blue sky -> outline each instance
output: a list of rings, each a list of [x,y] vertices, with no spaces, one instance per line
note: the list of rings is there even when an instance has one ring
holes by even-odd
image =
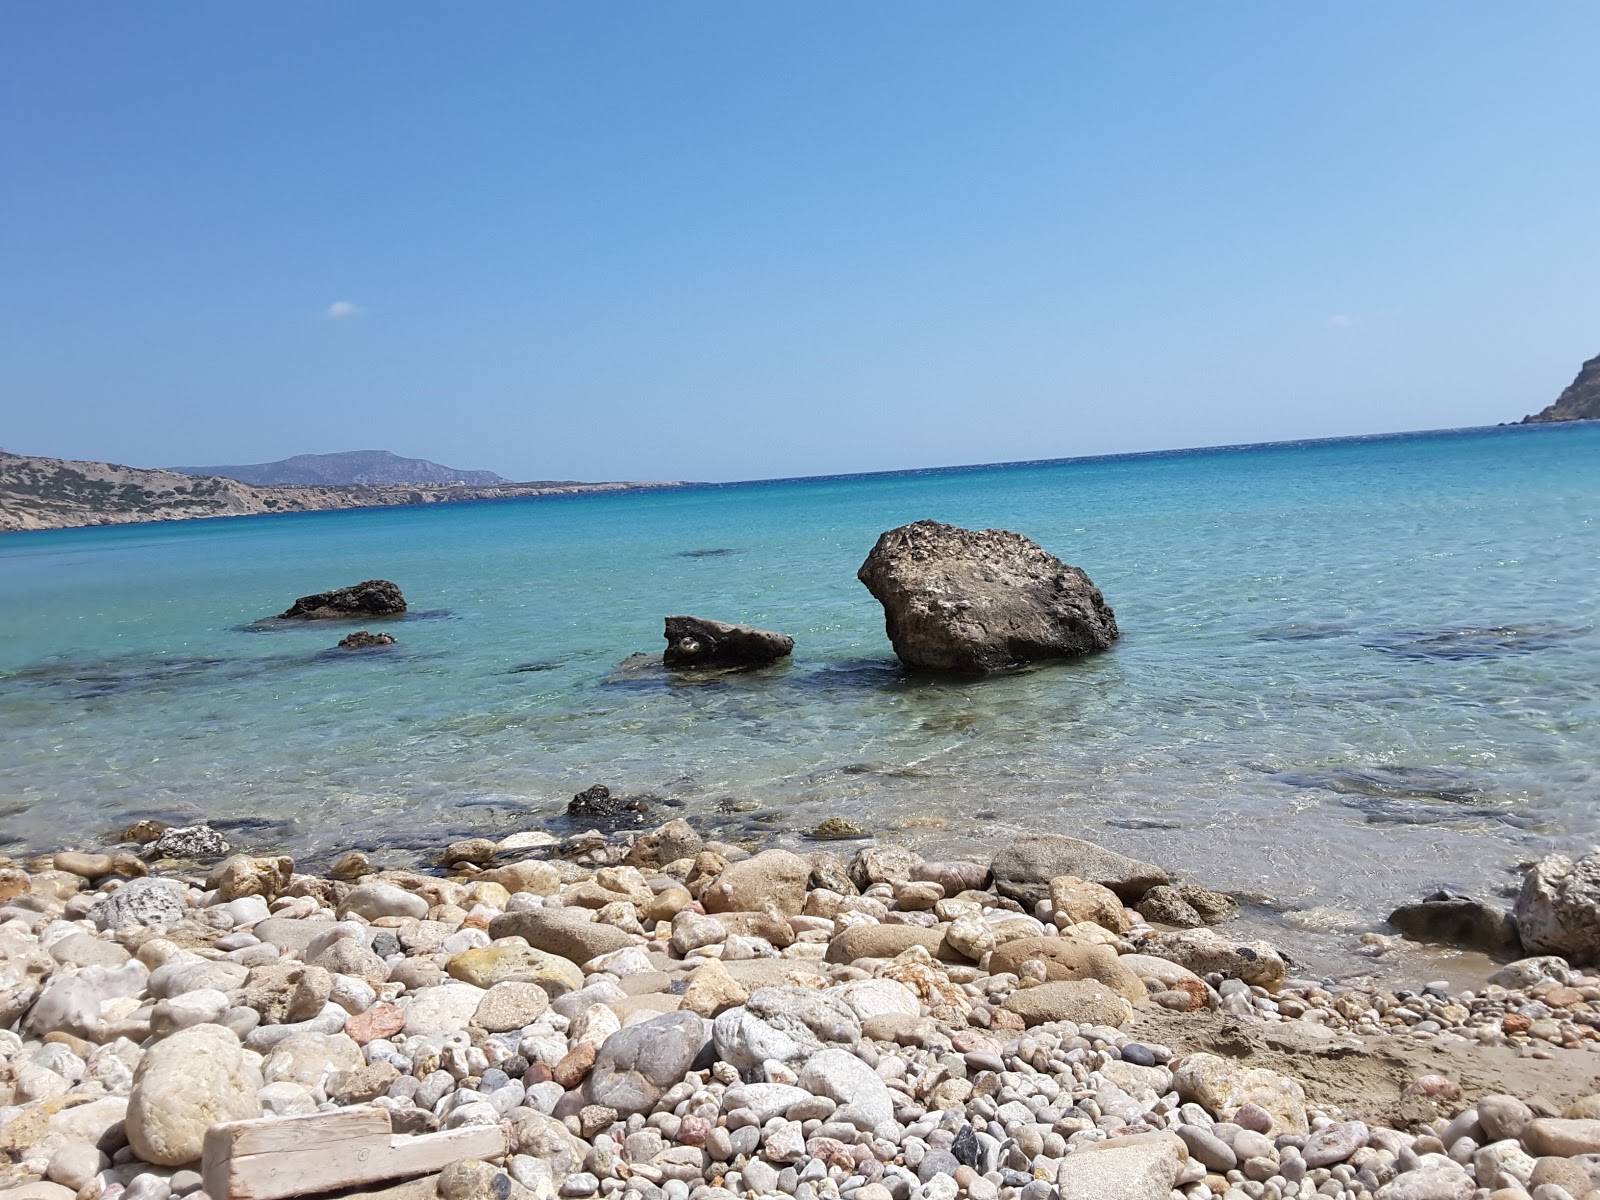
[[[523,478],[743,478],[974,462],[1490,423],[1542,408],[1600,346],[1600,100],[1593,85],[1600,7],[1590,3],[1225,4],[420,4],[324,3],[0,5],[0,444],[17,451],[145,464],[255,462],[298,452],[380,447]]]

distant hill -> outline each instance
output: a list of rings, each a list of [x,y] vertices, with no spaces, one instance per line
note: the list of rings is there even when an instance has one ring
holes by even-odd
[[[232,479],[258,486],[378,486],[412,484],[494,486],[511,482],[494,472],[461,470],[423,459],[405,458],[382,449],[328,454],[302,454],[271,463],[229,466],[177,467],[171,469],[186,475]]]
[[[194,475],[182,472],[12,454],[0,449],[0,532],[222,516],[238,516],[394,505],[414,505],[679,486],[671,483],[580,483],[549,481],[481,485],[461,483],[300,484],[256,485],[227,477]],[[465,472],[466,477],[500,478],[486,472]],[[308,456],[312,458],[358,458],[362,455]],[[400,463],[415,462],[373,452]]]
[[[1525,417],[1522,423],[1542,423],[1575,420],[1600,419],[1600,355],[1584,363],[1572,384],[1565,389],[1554,403],[1537,413]]]

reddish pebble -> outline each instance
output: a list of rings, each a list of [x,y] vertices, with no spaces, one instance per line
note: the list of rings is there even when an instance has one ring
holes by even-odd
[[[687,1114],[682,1119],[677,1139],[681,1144],[693,1146],[703,1146],[713,1126],[708,1119]]]
[[[365,1045],[375,1040],[391,1037],[403,1030],[406,1020],[405,1011],[396,1005],[382,1001],[362,1013],[350,1015],[345,1024],[345,1033],[359,1045]]]

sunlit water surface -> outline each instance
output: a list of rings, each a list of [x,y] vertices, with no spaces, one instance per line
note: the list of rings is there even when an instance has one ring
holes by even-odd
[[[283,847],[314,863],[350,847],[381,848],[396,862],[460,834],[560,824],[567,798],[596,781],[732,834],[793,843],[825,816],[840,815],[939,852],[980,851],[1021,830],[1079,834],[1262,900],[1248,915],[1313,964],[1337,964],[1392,905],[1444,884],[1494,896],[1527,857],[1593,841],[1600,781],[1600,425],[1586,423],[643,493],[68,530],[0,538],[0,841],[11,850],[95,844],[132,815],[214,820],[247,847]],[[1090,573],[1115,609],[1125,637],[1105,655],[981,680],[916,678],[900,671],[856,569],[882,529],[922,518],[1019,530]],[[660,650],[662,616],[676,611],[749,622],[795,635],[794,661],[777,669],[698,680],[617,669],[629,653]],[[414,615],[384,625],[400,646],[360,655],[330,649],[347,628],[321,623],[255,632],[248,627],[303,594],[372,577],[399,581]]]

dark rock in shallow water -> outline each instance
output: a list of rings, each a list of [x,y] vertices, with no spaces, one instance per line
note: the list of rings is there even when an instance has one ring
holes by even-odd
[[[337,647],[344,649],[359,650],[389,646],[396,644],[396,639],[390,634],[376,634],[363,630],[351,634],[340,640]]]
[[[1120,636],[1113,611],[1082,569],[1065,564],[1023,535],[1003,530],[974,531],[932,521],[921,521],[883,533],[858,572],[858,578],[884,606],[887,633],[898,657],[909,667],[946,670],[989,671],[1040,660],[1070,657],[1108,648]]]
[[[1420,902],[1401,906],[1389,915],[1389,923],[1414,940],[1497,953],[1517,953],[1521,945],[1516,923],[1511,913],[1475,899],[1446,891],[1439,891],[1428,896]]]
[[[763,665],[789,655],[794,648],[794,640],[786,635],[749,626],[687,616],[667,616],[663,633],[668,644],[662,659],[664,665],[674,668],[707,667],[731,667]]]
[[[407,604],[398,586],[388,580],[369,580],[352,586],[298,598],[290,608],[279,615],[279,619],[289,620],[334,619],[400,615],[406,612]]]
[[[569,803],[567,811],[569,816],[590,820],[614,821],[625,816],[643,815],[647,808],[640,799],[613,796],[607,786],[597,784],[576,794]]]
[[[153,858],[194,859],[215,858],[227,854],[231,848],[227,840],[219,832],[204,824],[166,829],[155,841],[148,855]]]

